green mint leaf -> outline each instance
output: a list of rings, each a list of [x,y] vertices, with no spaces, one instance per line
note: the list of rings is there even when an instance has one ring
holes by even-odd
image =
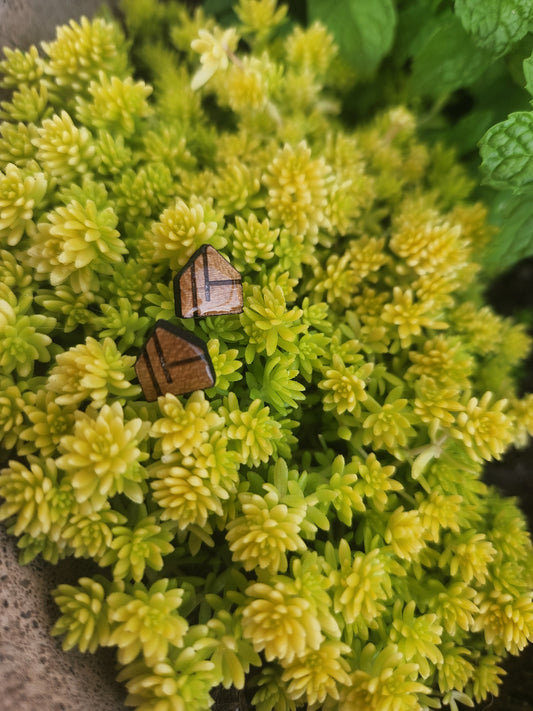
[[[533,96],[533,52],[532,55],[528,58],[523,61],[523,68],[524,74],[526,81],[525,89]]]
[[[475,44],[479,47],[490,52],[496,57],[502,56],[508,52],[511,46],[527,34],[529,22],[533,19],[533,3],[529,0],[455,0],[455,10],[465,29],[472,37]]]
[[[396,14],[393,0],[344,0],[340,3],[329,0],[308,0],[309,20],[321,20],[333,35],[345,59],[362,74],[370,74],[389,51],[393,42],[396,23]]]
[[[418,49],[424,42],[428,35],[432,33],[439,23],[439,18],[435,2],[428,2],[424,0],[414,0],[402,7],[398,13],[398,19],[394,44],[394,57],[401,63],[405,62],[417,53]]]
[[[485,182],[497,188],[504,189],[512,188],[518,192],[533,181],[533,112],[522,111],[510,114],[507,119],[491,127],[485,134],[480,142],[480,151],[482,159],[481,169],[485,174]]]
[[[484,257],[484,265],[488,272],[498,273],[507,269],[523,259],[533,256],[533,196],[531,192],[518,195],[508,192],[499,194],[491,212],[492,221],[500,228],[498,233],[492,241]]]
[[[415,53],[412,66],[412,87],[415,93],[436,97],[450,93],[458,88],[470,86],[492,62],[492,56],[475,46],[459,21],[451,12],[445,12],[424,41]]]

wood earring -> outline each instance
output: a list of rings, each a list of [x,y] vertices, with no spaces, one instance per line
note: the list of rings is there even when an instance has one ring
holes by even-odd
[[[135,371],[147,401],[155,401],[159,396],[169,393],[176,395],[186,394],[213,386],[216,379],[214,368],[204,341],[190,332],[161,319],[155,325],[135,363]],[[243,309],[242,279],[238,271],[211,245],[203,245],[192,256],[173,281],[176,315],[181,318],[201,317],[241,313]]]
[[[193,255],[174,279],[174,291],[176,315],[181,318],[201,317],[241,313],[243,309],[242,279],[238,271],[211,245],[203,245]]]
[[[135,370],[147,401],[155,401],[158,397],[167,393],[178,395],[190,393],[196,390],[208,388],[215,384],[214,368],[204,341],[188,331],[177,327],[165,320],[158,320],[135,363]]]

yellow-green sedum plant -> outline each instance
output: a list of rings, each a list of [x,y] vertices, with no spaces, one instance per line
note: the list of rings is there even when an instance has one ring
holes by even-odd
[[[492,234],[483,205],[468,202],[471,183],[448,150],[418,141],[416,118],[399,105],[386,110],[369,125],[345,125],[341,112],[343,93],[352,80],[326,30],[317,22],[306,30],[285,23],[286,8],[270,0],[239,0],[235,26],[222,28],[200,10],[191,15],[179,4],[129,0],[124,5],[126,30],[109,17],[70,23],[39,50],[6,50],[0,65],[2,86],[13,92],[0,111],[0,408],[2,460],[0,516],[18,539],[22,563],[40,555],[50,562],[69,556],[91,559],[102,571],[53,591],[61,614],[52,632],[63,637],[64,649],[115,646],[128,704],[142,711],[199,711],[212,705],[211,689],[219,685],[251,689],[256,710],[414,711],[471,705],[497,693],[505,654],[518,654],[533,637],[532,546],[520,509],[482,482],[483,465],[533,435],[533,396],[517,397],[513,373],[531,345],[522,327],[498,316],[482,302],[483,284],[477,261]],[[171,279],[198,247],[208,242],[220,250],[244,275],[244,313],[181,323],[206,341],[217,376],[213,388],[184,397],[166,395],[146,403],[132,365],[157,318],[175,321]]]

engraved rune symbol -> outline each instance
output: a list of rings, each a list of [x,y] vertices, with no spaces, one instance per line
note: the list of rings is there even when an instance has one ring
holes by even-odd
[[[176,313],[181,318],[201,317],[226,314],[235,314],[243,311],[242,281],[239,272],[214,248],[210,245],[203,245],[192,256],[187,263],[174,279],[174,290]]]
[[[147,401],[153,401],[165,393],[184,394],[214,386],[215,378],[213,366],[204,342],[193,334],[164,320],[159,320],[138,357],[135,366],[136,373]]]

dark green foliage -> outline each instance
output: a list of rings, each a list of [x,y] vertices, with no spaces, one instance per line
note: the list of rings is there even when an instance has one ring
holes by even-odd
[[[528,0],[455,0],[454,4],[437,0],[391,0],[332,3],[325,0],[306,0],[310,19],[324,21],[338,42],[342,59],[369,83],[360,85],[348,100],[348,109],[358,116],[369,114],[385,101],[403,103],[422,114],[422,125],[429,139],[453,145],[479,181],[492,187],[482,195],[491,207],[491,220],[500,226],[485,260],[495,270],[503,269],[533,254],[533,239],[529,237],[530,211],[528,198],[514,198],[514,192],[527,190],[533,178],[533,112],[529,111],[526,90],[533,95],[533,54],[528,57],[533,47],[533,4]],[[506,191],[501,197],[493,189]]]
[[[344,58],[362,74],[365,75],[375,70],[379,63],[392,47],[396,22],[396,12],[393,0],[352,0],[334,3],[329,0],[308,0],[309,20],[320,20],[326,24],[334,37]]]

